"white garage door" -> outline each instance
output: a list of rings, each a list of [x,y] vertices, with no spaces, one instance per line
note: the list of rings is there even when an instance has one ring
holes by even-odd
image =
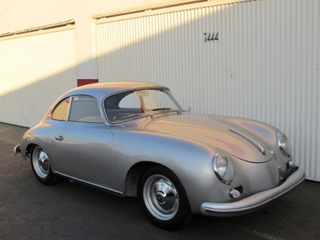
[[[184,108],[191,106],[193,112],[220,114],[251,118],[267,122],[286,132],[293,143],[295,159],[305,170],[309,179],[320,181],[320,126],[320,96],[319,55],[320,49],[319,0],[290,0],[263,0],[221,5],[200,7],[191,9],[159,10],[128,16],[98,20],[97,31],[98,69],[99,81],[135,80],[157,82],[168,86]]]
[[[40,34],[32,35],[22,35],[16,38],[0,38],[0,79],[1,83],[0,94],[0,122],[8,123],[23,126],[32,126],[39,122],[47,109],[57,97],[67,90],[76,86],[75,53],[74,29],[57,28]]]

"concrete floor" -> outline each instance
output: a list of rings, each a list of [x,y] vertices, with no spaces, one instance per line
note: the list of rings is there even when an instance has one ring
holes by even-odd
[[[37,181],[32,172],[30,162],[23,160],[21,156],[13,157],[13,147],[18,144],[26,128],[18,127],[0,123],[0,239],[148,239],[294,239],[320,239],[320,183],[306,181],[297,188],[266,208],[251,214],[239,217],[227,218],[213,218],[202,216],[195,216],[187,226],[175,232],[168,232],[157,228],[150,224],[141,211],[137,199],[133,198],[122,198],[76,183],[71,183],[66,180],[61,180],[58,184],[49,187],[41,184]]]

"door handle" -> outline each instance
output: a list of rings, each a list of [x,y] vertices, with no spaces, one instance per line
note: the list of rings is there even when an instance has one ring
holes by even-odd
[[[55,139],[59,141],[65,140],[64,139],[64,137],[60,135],[61,136],[56,136]]]

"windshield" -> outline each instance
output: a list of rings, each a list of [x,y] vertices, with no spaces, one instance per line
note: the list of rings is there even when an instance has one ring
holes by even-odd
[[[130,91],[121,93],[109,97],[105,99],[104,104],[107,116],[110,122],[116,122],[128,120],[155,114],[160,113],[171,111],[182,111],[181,107],[178,104],[171,95],[169,90],[165,89],[149,89],[145,90]]]

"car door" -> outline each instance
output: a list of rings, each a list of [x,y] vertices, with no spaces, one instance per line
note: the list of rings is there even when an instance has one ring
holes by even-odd
[[[50,154],[53,169],[56,173],[79,180],[83,182],[92,184],[100,187],[113,188],[113,140],[112,133],[109,128],[105,126],[98,102],[93,97],[87,96],[74,96],[63,101],[68,101],[68,115],[64,121],[57,119],[55,112],[59,110],[59,106],[54,109],[51,122],[54,122],[54,131],[51,132],[53,146]]]

